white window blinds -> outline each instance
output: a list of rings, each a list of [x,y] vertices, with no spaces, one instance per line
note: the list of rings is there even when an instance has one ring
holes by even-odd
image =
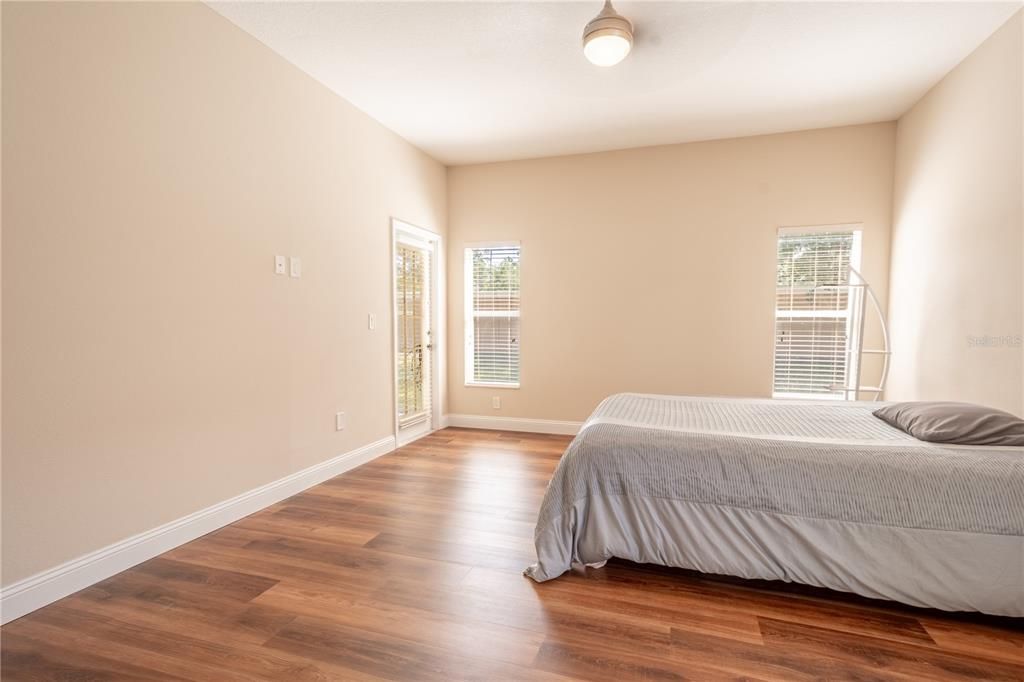
[[[400,428],[429,419],[430,401],[428,352],[430,347],[430,259],[428,250],[400,242],[395,247],[395,275],[396,330],[397,406]]]
[[[520,362],[520,248],[517,244],[469,248],[465,249],[466,317],[465,323],[466,333],[466,383],[518,386]]]
[[[776,293],[773,395],[779,397],[844,398],[843,388],[848,384],[851,358],[859,351],[851,327],[850,264],[858,268],[860,231],[835,228],[800,231],[780,230],[777,249],[777,289]]]

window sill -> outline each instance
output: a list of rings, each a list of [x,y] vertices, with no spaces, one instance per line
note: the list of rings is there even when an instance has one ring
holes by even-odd
[[[471,382],[467,381],[464,385],[466,387],[502,388],[507,389],[520,389],[520,383],[499,383],[477,382]]]

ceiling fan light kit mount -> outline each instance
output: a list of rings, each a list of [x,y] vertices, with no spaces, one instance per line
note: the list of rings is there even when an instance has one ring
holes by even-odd
[[[583,50],[586,57],[590,62],[598,66],[612,66],[622,61],[630,52],[633,41],[633,27],[630,21],[615,11],[610,0],[605,0],[604,6],[599,14],[587,23],[583,33]]]

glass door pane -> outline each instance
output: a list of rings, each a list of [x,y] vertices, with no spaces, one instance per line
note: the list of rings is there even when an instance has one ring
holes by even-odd
[[[429,353],[431,349],[429,323],[429,255],[427,251],[407,244],[399,243],[396,249],[395,275],[396,279],[396,348],[397,386],[399,427],[403,428],[429,420]]]

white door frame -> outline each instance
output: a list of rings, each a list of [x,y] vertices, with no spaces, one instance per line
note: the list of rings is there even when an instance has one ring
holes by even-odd
[[[442,319],[438,312],[445,303],[441,298],[444,293],[440,284],[440,274],[442,270],[442,244],[440,235],[396,218],[391,217],[392,233],[391,256],[389,271],[392,294],[390,316],[392,331],[391,347],[393,427],[397,446],[402,446],[439,428],[441,419],[441,384],[444,378],[439,376],[439,358],[445,353],[444,340],[445,336],[440,326]],[[427,429],[401,435],[399,426],[397,384],[398,369],[397,352],[398,345],[397,310],[397,288],[395,280],[395,264],[397,256],[397,246],[401,240],[424,248],[430,253],[431,265],[429,269],[429,298],[430,302],[429,321],[432,348],[428,355],[430,382],[430,420]]]

